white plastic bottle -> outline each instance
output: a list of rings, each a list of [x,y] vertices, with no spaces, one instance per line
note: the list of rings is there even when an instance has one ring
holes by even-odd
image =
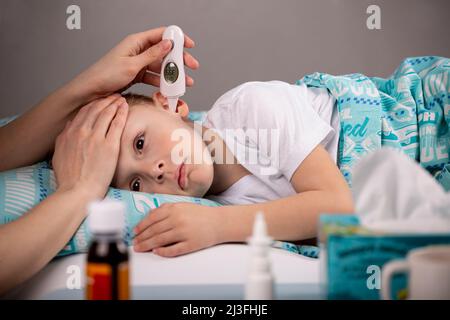
[[[250,246],[250,255],[251,253],[248,277],[245,286],[245,300],[269,300],[273,299],[273,295],[274,279],[271,268],[271,263],[269,257],[269,250],[273,240],[267,235],[267,229],[263,214],[262,212],[258,212],[255,218],[252,235],[247,241]]]

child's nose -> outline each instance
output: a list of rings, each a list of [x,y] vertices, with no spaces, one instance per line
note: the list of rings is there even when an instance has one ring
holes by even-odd
[[[165,164],[163,160],[158,160],[154,165],[152,172],[153,177],[155,180],[156,181],[160,183],[164,181],[165,173]]]

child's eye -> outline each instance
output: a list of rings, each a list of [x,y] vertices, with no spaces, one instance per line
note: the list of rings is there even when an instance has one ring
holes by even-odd
[[[140,179],[136,179],[131,182],[131,187],[129,188],[133,191],[135,191],[139,192],[140,190]]]
[[[144,146],[144,136],[139,136],[141,137],[138,137],[135,143],[136,150],[142,150]]]

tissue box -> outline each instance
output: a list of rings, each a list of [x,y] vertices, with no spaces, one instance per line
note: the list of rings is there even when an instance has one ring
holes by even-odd
[[[333,215],[320,215],[319,240],[321,249],[320,256],[322,266],[321,277],[326,289],[328,299],[380,299],[381,271],[384,264],[394,259],[404,259],[411,249],[436,244],[450,244],[450,234],[376,234],[362,227],[357,216],[349,215]],[[393,278],[391,296],[395,299],[403,299],[407,297],[407,280],[405,275],[398,275]]]

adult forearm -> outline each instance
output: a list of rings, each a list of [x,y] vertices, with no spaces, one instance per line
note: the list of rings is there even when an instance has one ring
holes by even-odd
[[[252,232],[252,228],[255,216],[258,211],[263,211],[268,228],[268,232],[270,236],[277,240],[284,240],[289,241],[302,240],[312,238],[317,235],[318,222],[318,218],[321,213],[353,213],[353,208],[352,201],[347,196],[328,191],[308,191],[288,197],[263,203],[248,205],[226,206],[217,208],[222,219],[220,235],[221,242],[235,242],[245,241]]]
[[[42,268],[64,247],[82,222],[86,214],[86,207],[88,202],[93,200],[87,192],[80,189],[63,191],[57,191],[42,202],[21,218],[15,221],[0,227],[0,294],[29,278]]]
[[[30,165],[43,159],[53,148],[56,137],[62,130],[67,120],[71,118],[80,107],[89,101],[90,94],[76,81],[72,81],[51,94],[37,105],[12,122],[5,126],[0,128],[0,171],[7,170],[22,166]]]

